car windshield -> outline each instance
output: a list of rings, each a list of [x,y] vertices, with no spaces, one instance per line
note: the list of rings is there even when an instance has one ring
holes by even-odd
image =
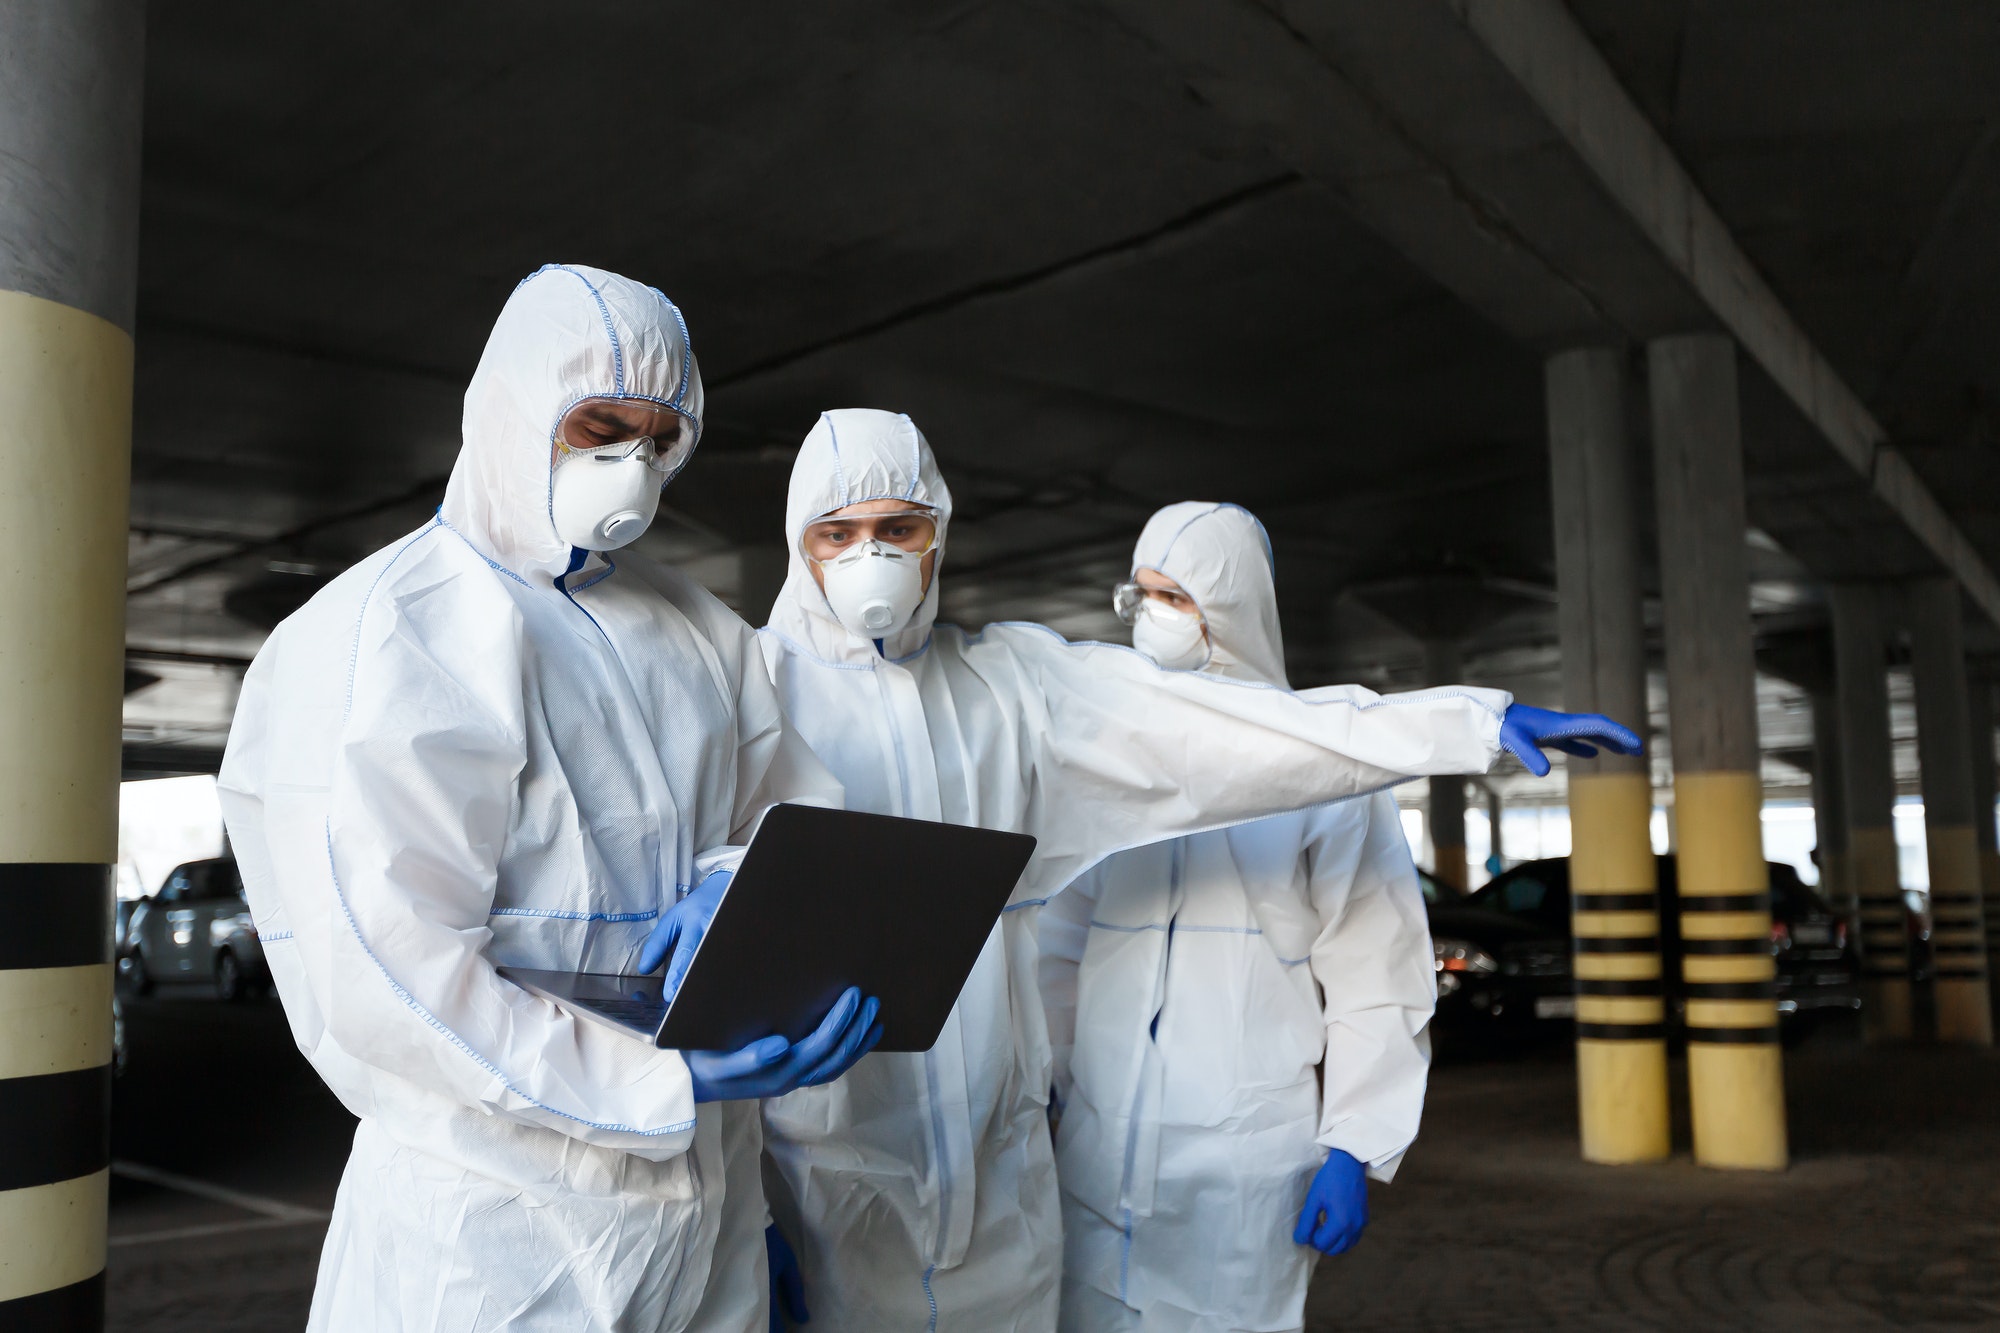
[[[199,864],[189,867],[191,898],[202,901],[222,900],[240,896],[242,888],[236,864],[233,860],[223,859]]]
[[[1471,906],[1547,922],[1568,930],[1569,904],[1568,863],[1558,859],[1523,863],[1503,873],[1471,896],[1468,901]]]

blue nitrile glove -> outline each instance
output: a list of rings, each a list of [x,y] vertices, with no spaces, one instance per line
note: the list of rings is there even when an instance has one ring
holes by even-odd
[[[1643,746],[1640,737],[1628,728],[1600,714],[1572,714],[1515,703],[1503,714],[1499,742],[1537,776],[1546,775],[1552,766],[1540,749],[1546,745],[1580,757],[1595,757],[1597,745],[1618,755],[1638,754]]]
[[[733,1052],[695,1051],[681,1053],[692,1077],[694,1098],[697,1103],[774,1097],[836,1079],[880,1041],[883,1031],[876,1019],[880,1002],[871,997],[864,1000],[856,987],[846,989],[815,1031],[794,1045],[775,1033]]]
[[[794,1252],[774,1223],[766,1228],[765,1237],[770,1283],[770,1333],[783,1333],[786,1324],[797,1325],[808,1323],[810,1317],[805,1304],[805,1286],[802,1272]]]
[[[709,874],[689,893],[664,911],[642,947],[638,967],[640,974],[653,972],[671,957],[672,963],[665,978],[663,998],[670,1001],[675,996],[711,920],[733,876],[733,870],[718,870]]]
[[[1328,1256],[1337,1255],[1351,1248],[1359,1239],[1368,1219],[1366,1179],[1363,1166],[1345,1151],[1333,1149],[1312,1181],[1294,1231],[1294,1243],[1311,1246]]]

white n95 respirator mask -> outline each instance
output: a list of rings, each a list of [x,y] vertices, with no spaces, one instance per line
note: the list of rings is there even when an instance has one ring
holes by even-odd
[[[665,478],[657,468],[651,439],[643,439],[592,449],[567,451],[554,471],[550,508],[558,536],[569,546],[594,551],[606,551],[627,545],[641,536],[655,518]]]
[[[1202,668],[1209,661],[1210,651],[1202,619],[1196,615],[1174,609],[1149,597],[1138,608],[1132,627],[1133,648],[1150,658],[1163,668],[1173,670],[1193,670]]]
[[[895,632],[909,621],[923,601],[923,553],[908,552],[871,539],[829,561],[820,562],[825,596],[839,623],[860,637],[878,639]]]

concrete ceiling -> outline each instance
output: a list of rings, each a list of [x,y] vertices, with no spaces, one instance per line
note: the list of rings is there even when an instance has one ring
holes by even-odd
[[[129,697],[129,742],[211,745],[225,727],[235,670],[287,604],[428,514],[457,448],[459,397],[499,305],[520,277],[550,259],[602,264],[659,285],[686,310],[710,393],[705,443],[647,542],[740,604],[769,597],[790,451],[823,407],[871,404],[911,412],[935,444],[962,507],[945,579],[952,619],[1041,618],[1079,635],[1115,635],[1106,595],[1151,507],[1190,496],[1240,500],[1272,529],[1295,680],[1418,684],[1421,654],[1368,594],[1420,574],[1483,578],[1503,608],[1471,637],[1474,677],[1554,700],[1552,574],[1539,360],[1557,334],[1465,277],[1448,236],[1423,239],[1328,161],[1360,143],[1337,118],[1298,125],[1255,45],[1191,57],[1153,22],[1177,7],[1253,42],[1277,32],[1394,106],[1413,135],[1531,231],[1565,225],[1588,280],[1664,327],[1703,320],[1615,230],[1603,196],[1548,133],[1533,134],[1498,65],[1468,52],[1450,0],[1314,5],[1303,28],[1282,0],[1132,3],[614,4],[438,6],[255,4],[155,7],[148,44],[129,641],[155,683]],[[1987,562],[2000,566],[2000,260],[2000,17],[1989,3],[1935,1],[1919,21],[1877,0],[1578,0],[1571,9],[1794,317],[1889,431]],[[1816,618],[1815,577],[1881,576],[1926,568],[1928,556],[1767,380],[1745,373],[1758,611],[1774,630]]]

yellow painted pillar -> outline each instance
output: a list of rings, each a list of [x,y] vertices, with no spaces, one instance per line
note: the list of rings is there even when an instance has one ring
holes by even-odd
[[[1908,923],[1893,825],[1895,797],[1887,688],[1887,650],[1880,590],[1870,584],[1839,584],[1828,588],[1834,635],[1840,776],[1847,822],[1846,886],[1855,905],[1861,963],[1864,1035],[1870,1043],[1905,1042],[1914,1036]]]
[[[0,532],[6,535],[0,589],[0,1111],[0,1329],[92,1331],[103,1328],[112,1042],[112,868],[117,851],[133,344],[143,7],[134,0],[13,0],[0,8],[0,478]]]
[[[1959,590],[1954,580],[1941,577],[1910,582],[1901,601],[1908,614],[1933,921],[1934,990],[1939,1041],[1991,1047],[1994,1035],[1986,968],[1986,943],[1982,908],[1972,738]]]
[[[1571,877],[1577,1012],[1578,1108],[1582,1156],[1588,1161],[1611,1164],[1659,1160],[1671,1151],[1656,864],[1650,837],[1652,794],[1647,757],[1602,755],[1594,760],[1566,758],[1572,836]],[[1579,348],[1556,354],[1545,365],[1564,699],[1570,710],[1604,712],[1647,734],[1646,665],[1633,473],[1635,460],[1626,414],[1626,354],[1618,348]]]
[[[1706,1166],[1782,1170],[1788,1158],[1782,1063],[1773,985],[1767,874],[1761,846],[1761,778],[1745,545],[1746,526],[1735,348],[1725,335],[1700,334],[1657,339],[1648,346],[1649,403],[1652,422],[1677,827],[1678,893],[1692,1124],[1696,1159]]]
[[[1651,785],[1642,772],[1572,773],[1569,786],[1572,846],[1570,859],[1576,975],[1578,1088],[1582,1154],[1588,1161],[1615,1164],[1663,1159],[1671,1150],[1656,864],[1650,843]]]
[[[1761,778],[1753,772],[1677,773],[1674,791],[1683,834],[1678,858],[1683,986],[1696,1157],[1706,1165],[1774,1169],[1787,1164],[1781,1049],[1773,991],[1775,980],[1767,870],[1761,842]]]

